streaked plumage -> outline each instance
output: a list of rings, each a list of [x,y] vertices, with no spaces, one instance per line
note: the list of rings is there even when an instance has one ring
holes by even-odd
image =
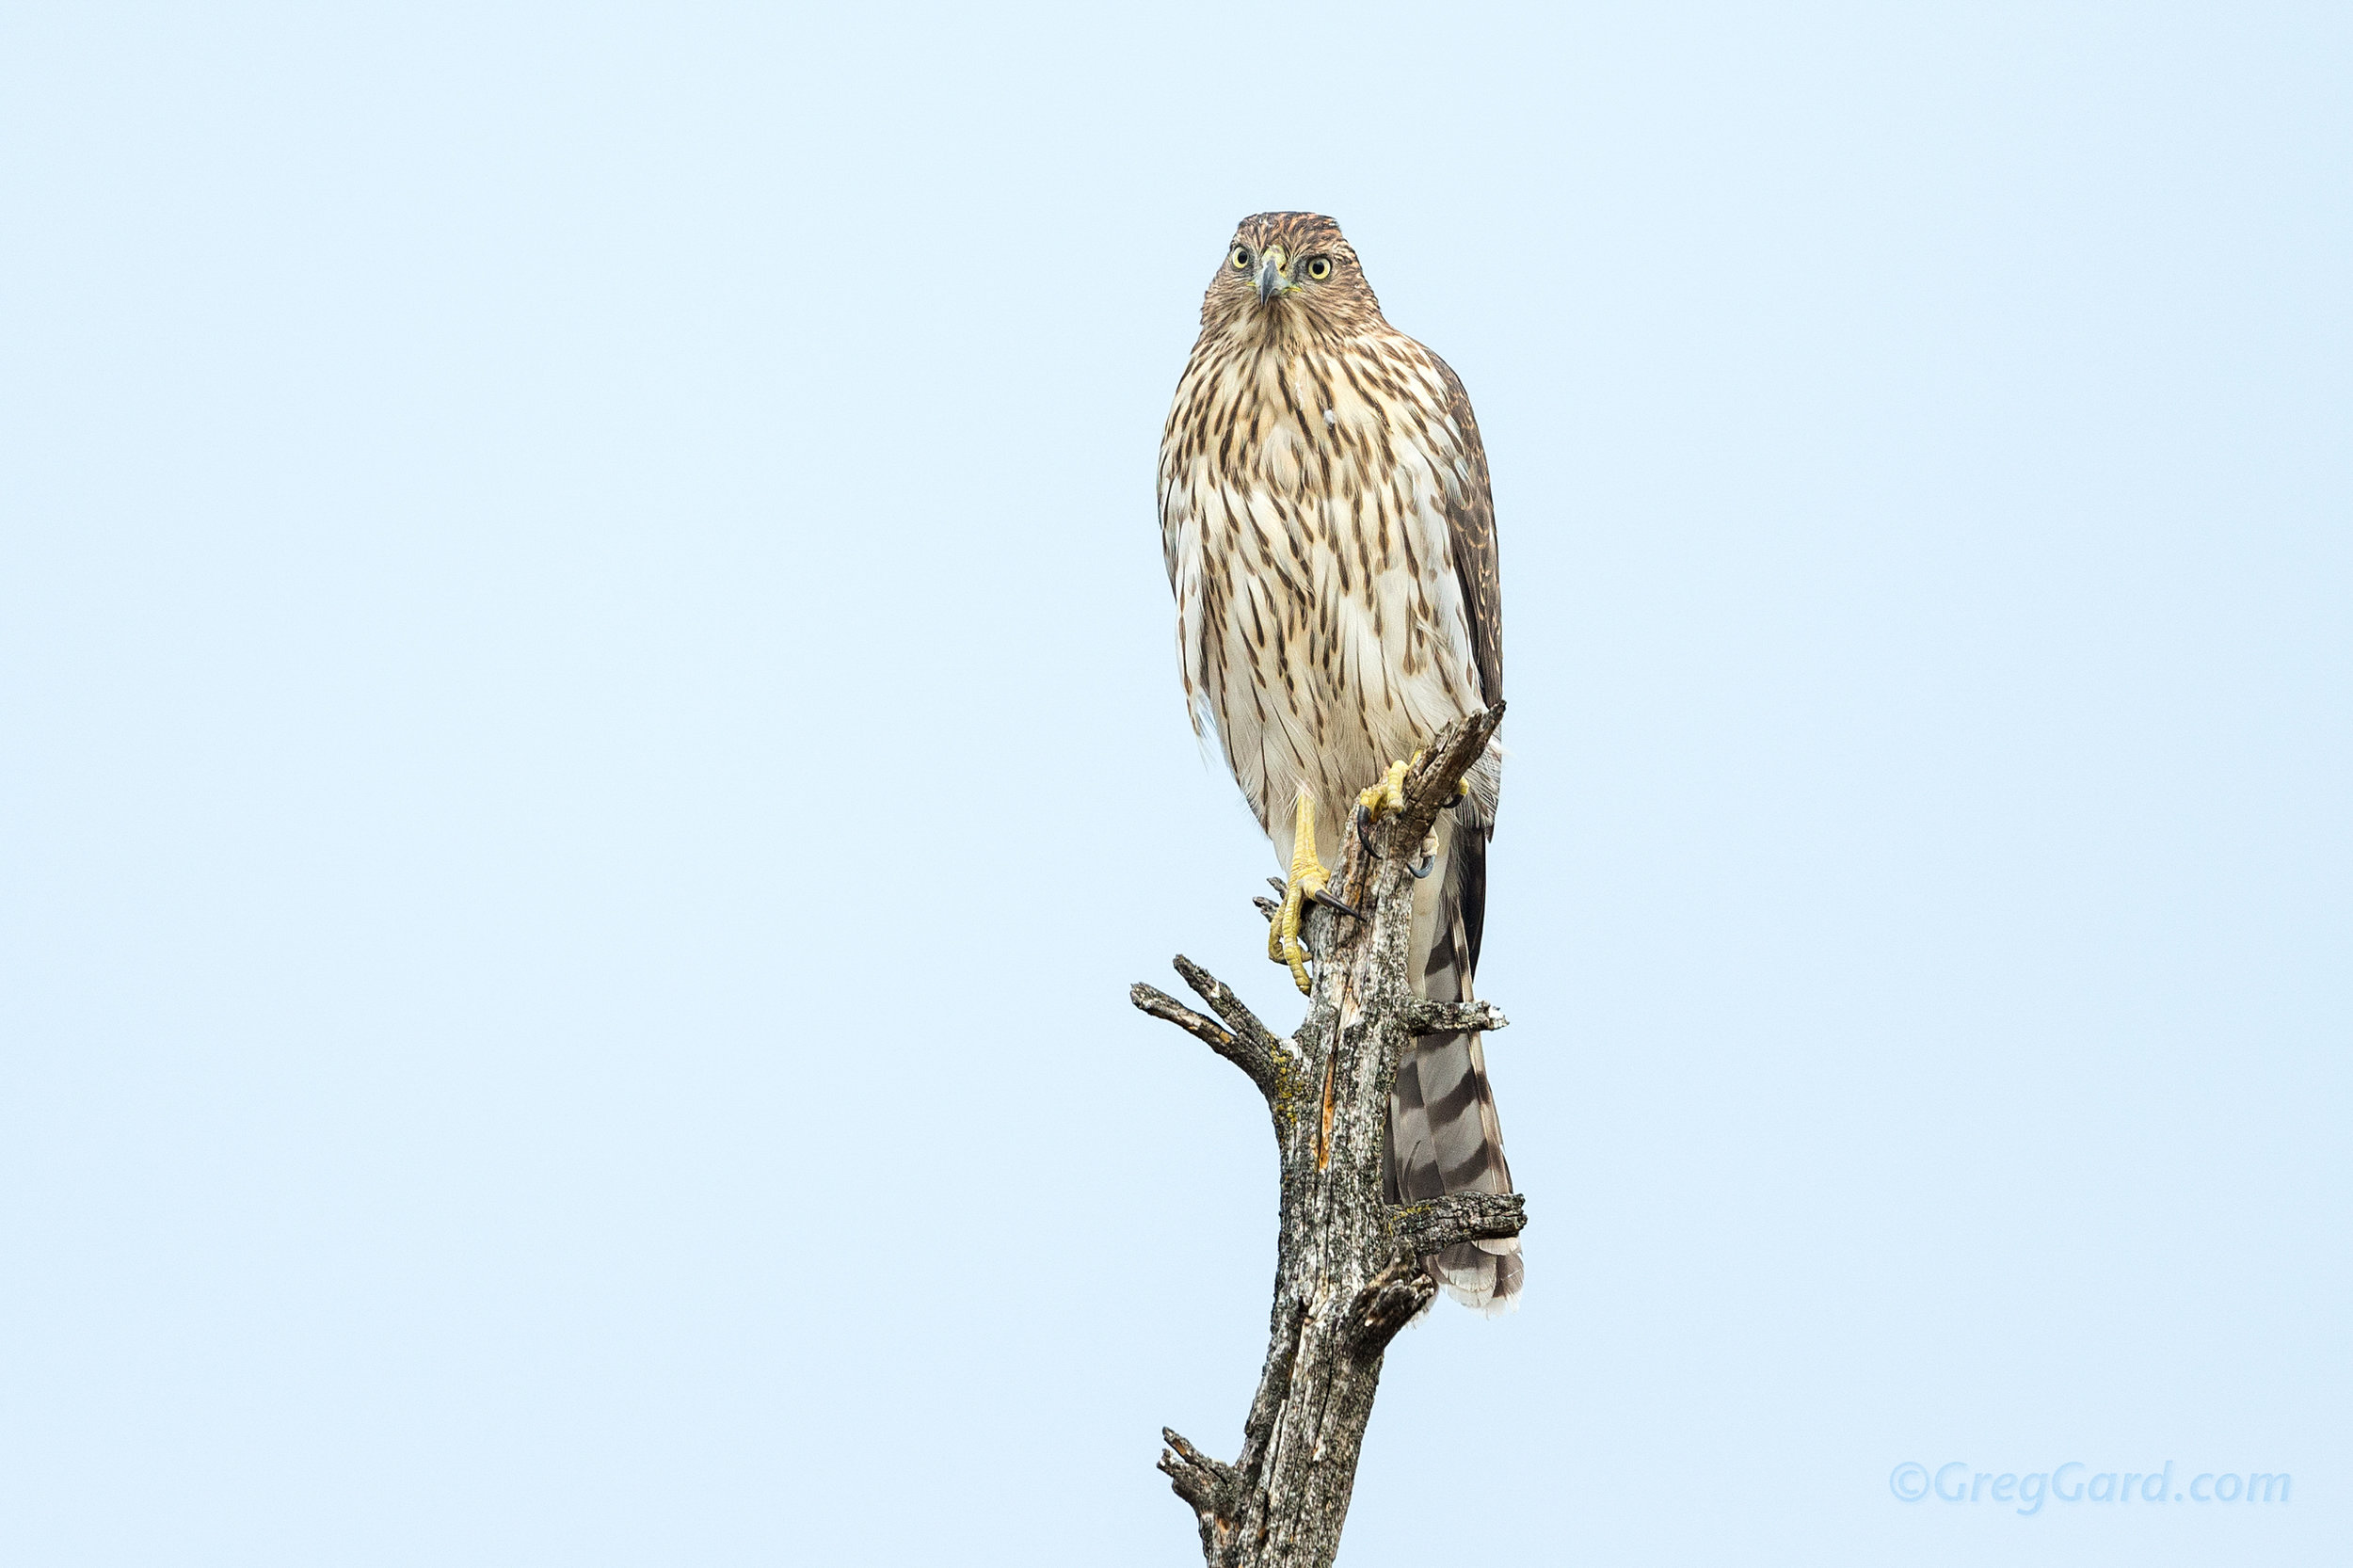
[[[1314,800],[1320,845],[1336,856],[1355,794],[1446,724],[1501,696],[1500,616],[1489,471],[1462,383],[1438,357],[1387,325],[1348,242],[1329,217],[1276,212],[1243,219],[1203,301],[1202,328],[1165,426],[1159,472],[1160,508],[1185,687],[1196,728],[1213,728],[1238,783],[1288,865],[1293,804],[1303,790]],[[1403,1200],[1512,1187],[1478,1035],[1429,1036],[1401,1063],[1390,1110],[1390,1184]],[[1439,867],[1417,890],[1413,956],[1425,995],[1468,1000],[1479,952],[1500,758],[1493,750],[1472,773],[1473,797],[1439,821]],[[1452,1295],[1486,1309],[1508,1305],[1521,1287],[1521,1259],[1514,1240],[1460,1246],[1426,1261]]]

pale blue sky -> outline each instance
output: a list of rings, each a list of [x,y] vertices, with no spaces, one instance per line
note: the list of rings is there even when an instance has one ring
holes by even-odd
[[[1160,423],[1232,221],[1269,206],[1337,215],[1396,323],[1446,355],[1474,394],[1497,475],[1513,720],[1481,988],[1518,1020],[1490,1052],[1513,1168],[1532,1211],[1526,1310],[1494,1323],[1445,1309],[1397,1345],[1368,1448],[1344,1563],[2323,1563],[2353,1556],[2347,1256],[2353,950],[2353,29],[2342,6],[1936,7],[783,11],[775,8],[17,8],[0,43],[0,1559],[35,1565],[1193,1563],[1192,1523],[1151,1467],[1163,1422],[1230,1455],[1263,1346],[1273,1161],[1240,1076],[1124,1000],[1181,949],[1294,1018],[1249,904],[1271,857],[1184,722],[1150,492]],[[2137,1470],[2294,1473],[2285,1507],[1904,1504],[1892,1467]]]

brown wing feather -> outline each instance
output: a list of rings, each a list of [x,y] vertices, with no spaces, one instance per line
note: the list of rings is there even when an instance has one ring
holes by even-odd
[[[1488,465],[1478,425],[1462,381],[1441,358],[1430,354],[1447,391],[1447,413],[1460,431],[1468,458],[1469,475],[1460,493],[1450,484],[1446,490],[1446,511],[1450,527],[1452,560],[1466,615],[1484,702],[1491,705],[1503,696],[1498,558]]]
[[[1475,416],[1461,379],[1434,352],[1428,356],[1440,374],[1447,396],[1447,414],[1460,432],[1467,458],[1468,477],[1459,491],[1450,485],[1446,491],[1452,561],[1469,629],[1483,702],[1492,704],[1503,697],[1498,554],[1488,464]],[[1460,887],[1452,890],[1458,899],[1465,932],[1468,965],[1475,970],[1483,936],[1486,841],[1493,830],[1490,823],[1483,833],[1465,836],[1457,864]]]

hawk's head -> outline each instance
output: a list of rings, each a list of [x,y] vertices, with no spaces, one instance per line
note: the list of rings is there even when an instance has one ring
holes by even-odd
[[[1332,218],[1317,214],[1279,212],[1256,215],[1241,220],[1204,299],[1203,326],[1257,334],[1344,335],[1381,321],[1380,309],[1352,247]]]

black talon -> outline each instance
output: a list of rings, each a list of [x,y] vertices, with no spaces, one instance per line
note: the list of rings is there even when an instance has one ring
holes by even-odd
[[[1407,867],[1411,874],[1417,880],[1426,879],[1434,868],[1435,855],[1425,855],[1418,863]]]
[[[1353,810],[1352,820],[1362,849],[1369,856],[1373,851],[1369,834],[1370,816],[1368,808],[1360,798]]]
[[[1327,889],[1318,889],[1313,896],[1313,901],[1360,920],[1368,918],[1362,911],[1332,893]]]

